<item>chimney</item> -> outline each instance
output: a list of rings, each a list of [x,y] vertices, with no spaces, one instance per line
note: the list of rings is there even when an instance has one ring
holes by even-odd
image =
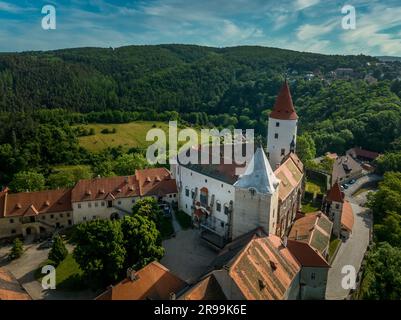
[[[173,292],[172,291],[169,295],[169,300],[176,300],[176,294]]]
[[[283,237],[283,242],[282,242],[284,247],[287,247],[288,237],[286,236]]]
[[[136,271],[132,268],[128,268],[127,271],[127,278],[131,281],[139,280],[137,279],[140,278],[136,275]]]

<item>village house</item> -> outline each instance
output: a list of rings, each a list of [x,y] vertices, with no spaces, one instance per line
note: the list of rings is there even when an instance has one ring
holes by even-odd
[[[338,182],[335,182],[331,189],[329,190],[323,205],[323,210],[328,216],[333,223],[333,234],[338,237],[344,240],[348,239],[351,236],[354,223],[354,217],[352,207],[350,203],[346,200],[344,194],[341,190]]]
[[[347,155],[343,156],[340,156],[335,159],[333,164],[332,175],[332,184],[338,181],[340,184],[344,184],[348,182],[353,179],[357,179],[363,176],[364,172],[362,167],[360,163],[355,160],[352,156]]]
[[[363,149],[359,147],[355,147],[350,149],[345,153],[348,155],[352,157],[353,159],[364,162],[373,162],[380,154],[376,152]]]
[[[201,230],[202,239],[220,248],[230,241],[261,226],[267,233],[275,234],[282,236],[287,233],[300,207],[303,190],[304,171],[302,163],[295,154],[298,117],[295,111],[287,81],[281,89],[269,118],[267,138],[267,155],[261,147],[257,148],[247,168],[233,161],[229,164],[224,163],[224,155],[218,150],[213,152],[220,152],[221,160],[219,164],[183,164],[178,161],[176,165],[171,166],[173,177],[177,182],[179,209],[191,216],[194,222]],[[237,169],[241,169],[244,174],[237,174]],[[199,153],[203,152],[202,147],[198,147]]]
[[[22,235],[23,237],[30,236],[37,237],[46,236],[51,233],[57,228],[63,228],[73,225],[73,212],[71,204],[71,189],[66,189],[32,192],[27,192],[12,194],[7,189],[0,193],[0,238],[14,237]]]
[[[177,192],[176,183],[167,168],[153,168],[149,169],[136,170],[135,175],[123,177],[112,177],[81,180],[71,189],[50,190],[46,191],[20,193],[12,194],[6,189],[0,193],[0,238],[32,235],[36,237],[43,237],[53,233],[57,229],[66,228],[78,223],[96,219],[116,219],[132,212],[132,208],[137,199],[144,197],[153,197],[159,201],[172,203],[177,201]]]

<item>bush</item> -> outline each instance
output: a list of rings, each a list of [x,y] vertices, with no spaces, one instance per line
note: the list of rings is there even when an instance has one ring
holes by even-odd
[[[18,258],[22,256],[24,250],[23,249],[23,245],[22,241],[18,238],[17,238],[13,241],[13,245],[10,252],[9,257],[13,260]]]
[[[57,266],[67,257],[68,253],[68,252],[63,241],[59,235],[54,238],[54,242],[48,256],[49,260],[52,260],[55,264]]]

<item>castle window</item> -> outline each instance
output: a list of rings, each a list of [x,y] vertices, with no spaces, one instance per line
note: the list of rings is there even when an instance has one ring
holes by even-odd
[[[10,221],[9,219],[10,223],[14,223],[14,219],[10,219]]]
[[[102,201],[101,204],[101,206],[105,206],[105,202]],[[133,201],[134,201],[134,200],[133,199]]]
[[[278,139],[278,133],[275,133],[274,138],[277,139]]]
[[[252,189],[249,189],[251,196],[254,197],[256,193],[256,190],[254,188],[250,188]]]
[[[81,208],[81,204],[79,202],[78,207],[79,210]]]
[[[316,274],[315,273],[311,273],[311,280],[315,280],[316,276]]]
[[[285,154],[285,149],[281,149],[281,156],[284,156]]]
[[[195,192],[192,188],[191,193],[191,198],[194,199],[195,197]]]
[[[217,201],[216,204],[216,210],[219,212],[221,212],[221,205],[220,201]]]
[[[15,234],[16,232],[15,228],[14,230],[13,228],[11,231],[12,234]]]
[[[339,209],[341,207],[339,206],[341,205],[337,204],[335,205],[336,209]]]
[[[224,207],[224,214],[227,215],[229,214],[229,208],[227,204],[225,204]]]
[[[189,196],[189,190],[187,186],[185,189],[185,194],[188,198]]]
[[[279,127],[280,125],[280,123],[278,122],[276,122],[276,127]]]
[[[206,188],[202,188],[200,193],[200,199],[201,205],[205,207],[208,206],[208,189]]]
[[[92,206],[92,204],[90,203],[88,203],[88,208],[91,208]]]

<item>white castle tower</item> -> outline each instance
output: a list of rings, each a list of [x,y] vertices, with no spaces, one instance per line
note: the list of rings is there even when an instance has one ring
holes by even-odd
[[[292,100],[291,95],[287,81],[285,81],[276,100],[274,107],[269,117],[267,138],[268,156],[271,167],[275,170],[281,163],[284,157],[285,157],[291,152],[295,152],[296,144],[298,116],[295,111]]]
[[[276,223],[278,212],[278,189],[280,181],[276,177],[262,148],[258,148],[255,153],[245,172],[234,185],[235,189],[235,201],[232,220],[232,238],[234,239],[259,227],[263,228],[265,232],[275,234],[277,225]]]

